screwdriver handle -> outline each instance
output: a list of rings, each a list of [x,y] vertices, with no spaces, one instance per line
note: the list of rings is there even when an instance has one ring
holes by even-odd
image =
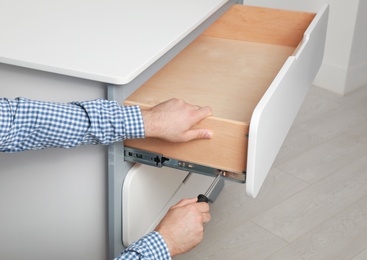
[[[208,203],[209,201],[208,197],[202,194],[199,194],[197,198],[198,198],[197,202],[204,202]]]

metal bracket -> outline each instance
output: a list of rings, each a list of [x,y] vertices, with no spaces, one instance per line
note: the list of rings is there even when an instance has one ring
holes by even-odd
[[[193,163],[165,157],[161,154],[133,148],[128,147],[124,146],[124,159],[127,161],[144,164],[156,167],[160,167],[164,166],[186,171],[193,172],[206,175],[215,177],[219,175],[225,178],[236,182],[245,183],[246,181],[246,173],[239,173],[231,172],[214,168]]]

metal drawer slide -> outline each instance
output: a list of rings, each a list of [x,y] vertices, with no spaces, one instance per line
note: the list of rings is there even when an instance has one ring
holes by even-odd
[[[213,168],[189,162],[174,159],[165,157],[161,154],[133,148],[128,147],[124,146],[124,160],[132,162],[139,163],[156,167],[162,167],[164,166],[176,169],[183,170],[187,171],[215,177],[219,175],[225,178],[236,182],[245,183],[246,181],[246,173],[236,173]]]

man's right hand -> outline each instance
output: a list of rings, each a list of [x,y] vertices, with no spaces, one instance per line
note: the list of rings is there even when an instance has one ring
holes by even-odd
[[[207,129],[192,129],[192,127],[200,121],[212,115],[212,110],[209,106],[202,107],[186,103],[182,100],[173,98],[157,105],[149,110],[142,110],[146,137],[153,137],[172,142],[186,142],[195,139],[210,139],[212,135],[211,131]]]
[[[155,230],[161,234],[165,241],[170,251],[171,256],[173,256],[184,253],[192,249],[202,241],[204,230],[204,223],[209,222],[211,217],[209,211],[209,207],[208,203],[197,203],[197,198],[192,199],[185,199],[170,208],[170,209]]]

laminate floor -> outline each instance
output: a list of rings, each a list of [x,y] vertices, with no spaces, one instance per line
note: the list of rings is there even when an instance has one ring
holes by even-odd
[[[367,86],[346,96],[342,97],[316,87],[312,87],[294,123],[258,197],[254,199],[245,196],[245,186],[227,181],[221,194],[211,208],[212,221],[206,225],[204,241],[192,251],[174,258],[174,260],[195,260],[280,259],[347,259],[358,260],[367,259]]]

